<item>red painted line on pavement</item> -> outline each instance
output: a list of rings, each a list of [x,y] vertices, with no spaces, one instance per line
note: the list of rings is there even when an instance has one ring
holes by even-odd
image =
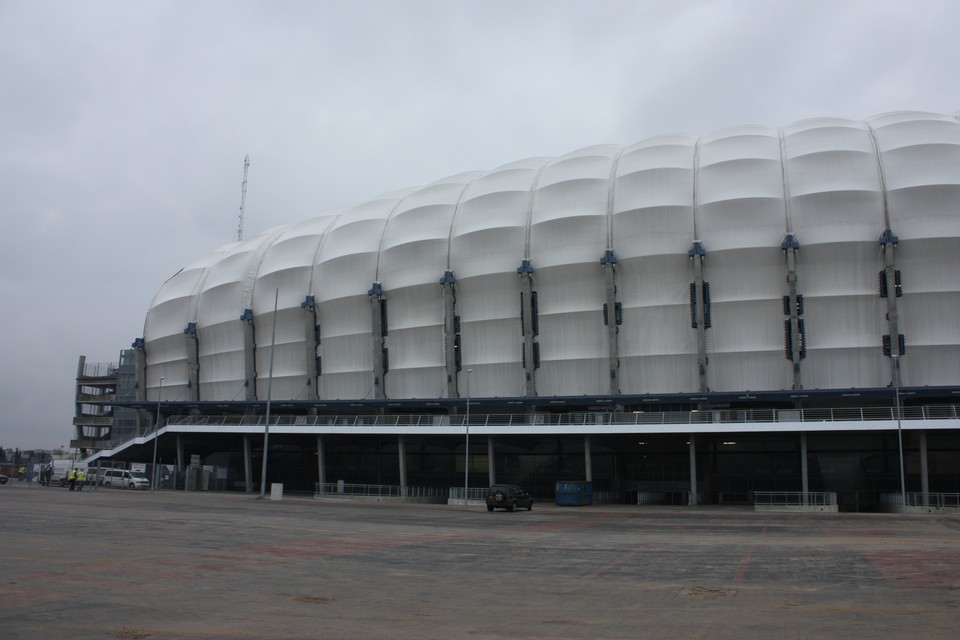
[[[734,582],[739,582],[745,574],[751,557],[757,546],[758,545],[753,545],[747,550],[742,559],[737,572],[734,578]]]
[[[630,560],[639,553],[636,551],[631,551],[596,569],[589,574],[590,577],[595,577],[601,575],[627,561]]]

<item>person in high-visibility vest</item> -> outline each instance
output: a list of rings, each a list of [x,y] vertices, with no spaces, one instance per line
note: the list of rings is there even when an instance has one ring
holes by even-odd
[[[26,470],[25,466],[21,466],[19,469],[19,481],[23,481],[25,478],[26,474]]]
[[[81,469],[77,471],[77,478],[76,476],[77,483],[77,489],[79,492],[83,488],[86,479],[85,472]]]
[[[76,486],[77,476],[78,470],[74,468],[70,472],[67,477],[69,485],[69,490],[74,491]]]

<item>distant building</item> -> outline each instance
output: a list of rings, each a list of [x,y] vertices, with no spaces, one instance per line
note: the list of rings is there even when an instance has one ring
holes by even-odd
[[[137,435],[140,416],[137,411],[123,404],[138,401],[136,355],[133,349],[121,351],[119,365],[115,363],[87,363],[84,355],[79,358],[76,382],[74,432],[69,448],[80,451],[83,455],[114,447]]]

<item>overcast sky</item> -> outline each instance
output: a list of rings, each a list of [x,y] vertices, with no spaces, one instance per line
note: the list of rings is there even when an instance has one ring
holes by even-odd
[[[71,440],[77,359],[110,363],[142,333],[146,311],[162,283],[187,263],[236,239],[244,155],[251,157],[243,237],[468,170],[488,169],[526,157],[559,155],[596,143],[630,144],[663,133],[706,134],[734,124],[783,125],[809,117],[836,116],[857,119],[899,109],[952,113],[960,111],[960,2],[951,1],[708,1],[398,1],[0,0],[0,447],[55,448]]]

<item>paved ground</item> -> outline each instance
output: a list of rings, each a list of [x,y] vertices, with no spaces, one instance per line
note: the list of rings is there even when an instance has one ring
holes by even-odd
[[[558,639],[643,638],[956,638],[960,624],[960,517],[757,513],[741,508],[561,507],[537,504],[532,512],[488,513],[482,508],[315,501],[309,498],[263,501],[236,494],[104,490],[79,492],[13,483],[0,488],[0,638],[246,639],[251,638],[554,638]]]

